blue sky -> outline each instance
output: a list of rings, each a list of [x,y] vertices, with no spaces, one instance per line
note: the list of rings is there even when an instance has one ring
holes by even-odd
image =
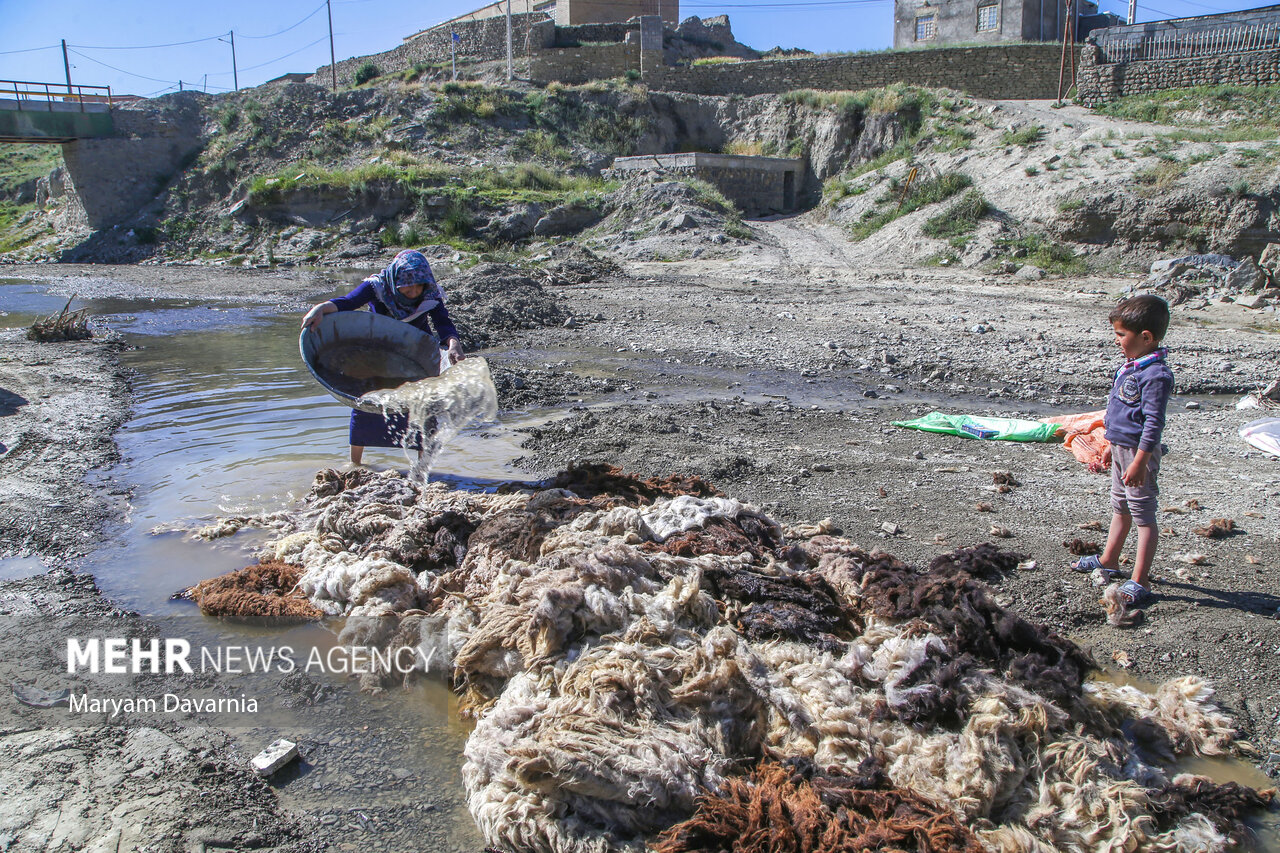
[[[312,71],[329,61],[328,24],[322,0],[222,0],[206,3],[123,0],[84,2],[57,0],[0,0],[0,79],[61,83],[65,78],[60,40],[67,40],[73,83],[111,85],[113,92],[152,95],[177,89],[179,80],[187,87],[226,92],[233,84],[231,48],[226,35],[233,30],[240,86],[252,86],[289,71]],[[883,48],[892,41],[892,0],[686,0],[681,3],[681,16],[729,14],[737,40],[756,48],[801,47],[820,52]],[[331,0],[337,59],[389,50],[405,36],[482,5],[482,0]],[[1252,8],[1261,4],[1223,0],[1140,0],[1138,20],[1143,21]],[[1100,0],[1102,10],[1125,15],[1126,0]]]

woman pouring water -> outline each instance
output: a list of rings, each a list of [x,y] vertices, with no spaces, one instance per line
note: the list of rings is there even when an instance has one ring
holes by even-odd
[[[444,303],[444,294],[435,279],[427,259],[420,251],[406,250],[400,252],[383,271],[366,279],[351,293],[313,306],[302,319],[302,328],[312,328],[325,315],[338,311],[355,310],[367,305],[375,312],[408,323],[429,334],[433,329],[453,363],[465,359],[458,335]],[[408,428],[405,416],[398,414],[386,416],[353,409],[349,427],[350,455],[353,464],[361,464],[364,447],[401,447]],[[420,436],[417,448],[422,449]]]

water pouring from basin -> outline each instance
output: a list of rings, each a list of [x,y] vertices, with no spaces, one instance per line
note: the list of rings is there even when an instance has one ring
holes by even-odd
[[[409,431],[405,438],[405,448],[412,447],[421,439],[423,449],[416,459],[406,450],[411,462],[411,477],[425,480],[441,450],[459,431],[475,421],[493,421],[497,414],[497,396],[486,359],[473,356],[449,368],[439,375],[403,384],[396,388],[373,391],[362,396],[358,401],[361,406],[372,405],[385,415],[402,414],[407,416]]]
[[[324,315],[316,325],[300,333],[300,353],[311,375],[336,399],[357,410],[386,416],[403,415],[408,423],[400,442],[411,465],[411,474],[417,479],[425,479],[444,445],[474,420],[494,420],[497,412],[496,392],[485,359],[471,357],[440,373],[447,364],[434,337],[409,324],[367,311],[344,311]]]

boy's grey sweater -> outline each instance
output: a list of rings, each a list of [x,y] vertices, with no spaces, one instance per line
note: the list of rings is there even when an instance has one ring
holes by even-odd
[[[1150,452],[1159,447],[1165,420],[1167,403],[1174,386],[1173,374],[1162,358],[1140,368],[1123,370],[1115,378],[1108,402],[1105,419],[1105,437],[1112,444],[1136,448]]]

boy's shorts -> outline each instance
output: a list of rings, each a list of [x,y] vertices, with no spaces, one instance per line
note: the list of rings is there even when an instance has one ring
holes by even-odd
[[[1148,471],[1146,480],[1141,487],[1126,486],[1123,481],[1124,474],[1133,461],[1138,449],[1113,444],[1111,448],[1112,454],[1112,475],[1111,498],[1113,512],[1122,515],[1131,515],[1136,523],[1142,526],[1155,526],[1158,507],[1158,476],[1163,448],[1157,447],[1148,458]]]

